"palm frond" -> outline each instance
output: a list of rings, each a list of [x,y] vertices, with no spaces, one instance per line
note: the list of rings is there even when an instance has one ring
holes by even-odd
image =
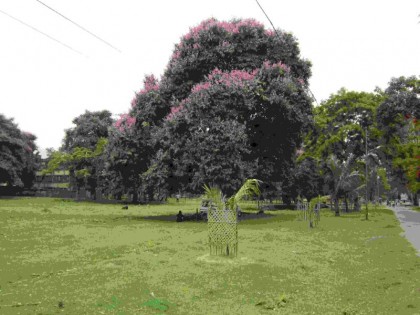
[[[259,186],[261,182],[260,180],[254,179],[247,179],[240,189],[239,189],[237,193],[228,199],[227,203],[227,207],[232,210],[235,209],[236,205],[243,199],[247,197],[259,196],[261,192],[260,191]]]
[[[216,187],[212,187],[205,185],[203,187],[205,192],[204,195],[205,198],[209,200],[219,209],[223,209],[223,204],[224,204],[223,200],[223,196],[221,191],[220,189]]]
[[[352,191],[358,192],[363,191],[365,189],[366,185],[364,184],[363,184],[359,186]]]

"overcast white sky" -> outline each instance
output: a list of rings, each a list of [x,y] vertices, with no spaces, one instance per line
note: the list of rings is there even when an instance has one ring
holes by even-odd
[[[0,9],[57,39],[83,54],[79,54],[30,29],[0,12],[0,113],[13,118],[22,130],[34,133],[38,138],[37,143],[40,148],[59,147],[64,135],[64,129],[72,127],[72,119],[88,110],[93,111],[106,109],[115,114],[127,112],[135,92],[140,89],[145,74],[162,75],[176,42],[193,26],[210,17],[228,21],[233,18],[254,18],[269,27],[269,23],[257,4],[255,0],[180,0],[176,1],[164,0],[141,1],[133,0],[41,0],[43,2],[120,49],[121,53],[91,36],[48,9],[35,0],[0,0]],[[319,102],[342,87],[358,91],[373,91],[376,86],[385,88],[391,77],[415,75],[420,75],[420,0],[349,0],[259,0],[261,4],[276,27],[292,32],[297,38],[300,44],[302,56],[312,61],[313,65],[310,87]]]

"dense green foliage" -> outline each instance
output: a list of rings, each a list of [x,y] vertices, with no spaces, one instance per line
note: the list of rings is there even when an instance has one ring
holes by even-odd
[[[31,188],[35,178],[35,172],[40,161],[40,157],[35,142],[37,137],[28,132],[22,132],[11,118],[6,118],[4,115],[0,114],[0,183],[10,186],[15,186],[27,188]]]
[[[415,202],[417,202],[420,189],[420,144],[419,146],[420,132],[418,120],[420,116],[420,79],[414,76],[410,77],[405,77],[393,78],[385,91],[386,99],[378,108],[378,124],[383,133],[384,151],[387,155],[394,182],[405,185],[412,194]]]
[[[419,81],[416,77],[391,79],[389,87],[384,91],[377,90],[373,93],[347,91],[343,89],[334,94],[330,98],[314,109],[314,125],[305,138],[304,150],[298,160],[293,181],[292,195],[300,195],[309,199],[317,193],[330,194],[337,207],[338,199],[343,198],[347,206],[347,198],[357,200],[361,197],[372,201],[380,197],[395,199],[402,193],[411,193],[411,199],[416,202],[416,194],[419,190],[420,170],[419,137],[419,126],[417,120],[420,106]],[[354,173],[353,180],[347,177]],[[305,180],[312,183],[307,184]]]
[[[75,127],[66,130],[61,151],[51,152],[46,169],[42,170],[44,174],[50,173],[60,168],[67,168],[70,172],[70,179],[72,188],[78,191],[81,187],[89,191],[94,200],[97,187],[105,185],[105,180],[103,172],[105,167],[105,162],[103,153],[108,142],[108,131],[113,121],[110,111],[104,110],[103,111],[93,112],[88,111],[72,120]]]
[[[87,111],[83,114],[73,119],[74,127],[69,129],[65,130],[65,136],[63,140],[62,151],[69,153],[76,148],[84,148],[94,150],[97,145],[98,139],[108,137],[108,130],[113,122],[112,113],[107,110],[93,112]]]
[[[366,131],[369,137],[368,146],[368,150],[375,148],[378,144],[380,135],[376,127],[376,109],[384,98],[381,94],[373,93],[347,91],[343,89],[332,95],[329,99],[314,109],[315,124],[313,130],[309,133],[307,142],[305,146],[305,154],[308,155],[321,158],[326,158],[332,154],[336,155],[339,160],[345,160],[350,153],[360,157],[365,154],[365,145]]]
[[[407,133],[405,137],[401,140],[397,146],[397,155],[393,161],[395,166],[403,170],[407,181],[407,187],[412,193],[416,193],[420,191],[420,124],[416,118],[407,119]]]
[[[259,186],[260,186],[260,181],[256,179],[247,179],[243,185],[239,189],[235,194],[229,197],[225,196],[221,190],[217,187],[211,187],[204,184],[204,198],[210,200],[215,207],[220,210],[227,209],[232,211],[236,210],[239,205],[239,202],[245,199],[251,199],[254,197],[258,197],[261,193]]]

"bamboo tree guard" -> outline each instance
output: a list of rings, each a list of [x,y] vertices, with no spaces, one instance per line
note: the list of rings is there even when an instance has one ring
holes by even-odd
[[[296,205],[299,212],[299,216],[301,220],[305,220],[306,221],[308,217],[308,210],[309,206],[308,202],[303,202],[302,200],[298,200],[297,205]]]
[[[311,200],[311,202],[305,202],[301,200],[298,200],[296,205],[297,209],[299,212],[299,217],[300,219],[305,221],[309,220],[309,225],[311,228],[317,226],[320,220],[320,212],[321,206],[320,199],[319,197]]]
[[[237,215],[235,210],[225,209],[220,210],[212,204],[209,208],[208,215],[208,227],[209,237],[210,255],[216,255],[237,256],[238,250],[238,244]]]
[[[319,199],[318,199],[316,203],[312,202],[309,204],[308,217],[309,221],[309,225],[311,228],[317,226],[320,220],[320,213],[321,205]]]

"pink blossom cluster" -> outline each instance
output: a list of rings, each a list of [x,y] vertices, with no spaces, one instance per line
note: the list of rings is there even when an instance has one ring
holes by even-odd
[[[215,26],[223,29],[230,33],[239,33],[240,28],[244,26],[255,27],[263,27],[263,24],[259,22],[254,19],[247,19],[229,22],[224,21],[220,22],[213,18],[211,18],[202,22],[197,26],[190,29],[190,32],[183,37],[186,40],[193,38],[197,39],[201,31],[207,30]]]
[[[305,83],[305,82],[302,78],[298,78],[297,81],[302,85],[306,84]]]
[[[131,105],[131,107],[135,107],[137,102],[137,93],[133,98],[130,103]]]
[[[25,149],[25,150],[30,153],[34,150],[29,146],[26,146]]]
[[[185,100],[178,105],[179,106],[172,107],[170,112],[165,118],[165,119],[170,121],[171,120],[175,117],[177,113],[178,113],[184,108]]]
[[[217,84],[223,84],[229,86],[232,84],[243,86],[243,82],[253,80],[258,72],[258,69],[253,70],[252,72],[248,72],[243,70],[233,70],[229,72],[224,72],[216,68],[212,72],[212,73],[208,75],[208,79],[215,82]]]
[[[222,47],[227,47],[231,45],[228,41],[223,41],[222,43]]]
[[[195,93],[199,92],[203,90],[207,90],[214,84],[221,84],[225,85],[229,87],[232,85],[243,86],[244,82],[248,81],[253,80],[258,72],[258,69],[253,70],[252,72],[248,72],[243,70],[233,70],[230,72],[224,72],[216,68],[207,76],[208,81],[197,84],[192,88],[191,92]]]
[[[203,90],[208,90],[211,86],[212,85],[211,82],[205,82],[197,84],[191,89],[192,93],[196,93]]]
[[[180,58],[181,54],[182,53],[178,50],[175,50],[171,57],[171,60],[175,60]]]
[[[269,30],[265,30],[265,33],[266,35],[272,37],[270,36],[275,36],[276,34],[274,30],[272,29],[267,29]]]
[[[120,131],[122,132],[127,128],[129,128],[133,126],[136,122],[136,118],[131,116],[128,114],[121,114],[119,119],[115,122],[114,126]]]
[[[290,67],[282,63],[281,61],[277,63],[273,63],[273,64],[266,60],[266,61],[263,62],[263,67],[266,69],[274,68],[278,68],[284,70],[286,72],[290,72]]]
[[[171,57],[171,61],[175,61],[175,60],[180,58],[181,54],[181,50],[182,50],[184,46],[183,42],[179,42],[181,43],[175,45],[175,49]]]
[[[157,79],[153,74],[145,77],[144,82],[144,87],[140,92],[140,94],[145,94],[151,91],[157,91],[159,88],[159,83]]]

